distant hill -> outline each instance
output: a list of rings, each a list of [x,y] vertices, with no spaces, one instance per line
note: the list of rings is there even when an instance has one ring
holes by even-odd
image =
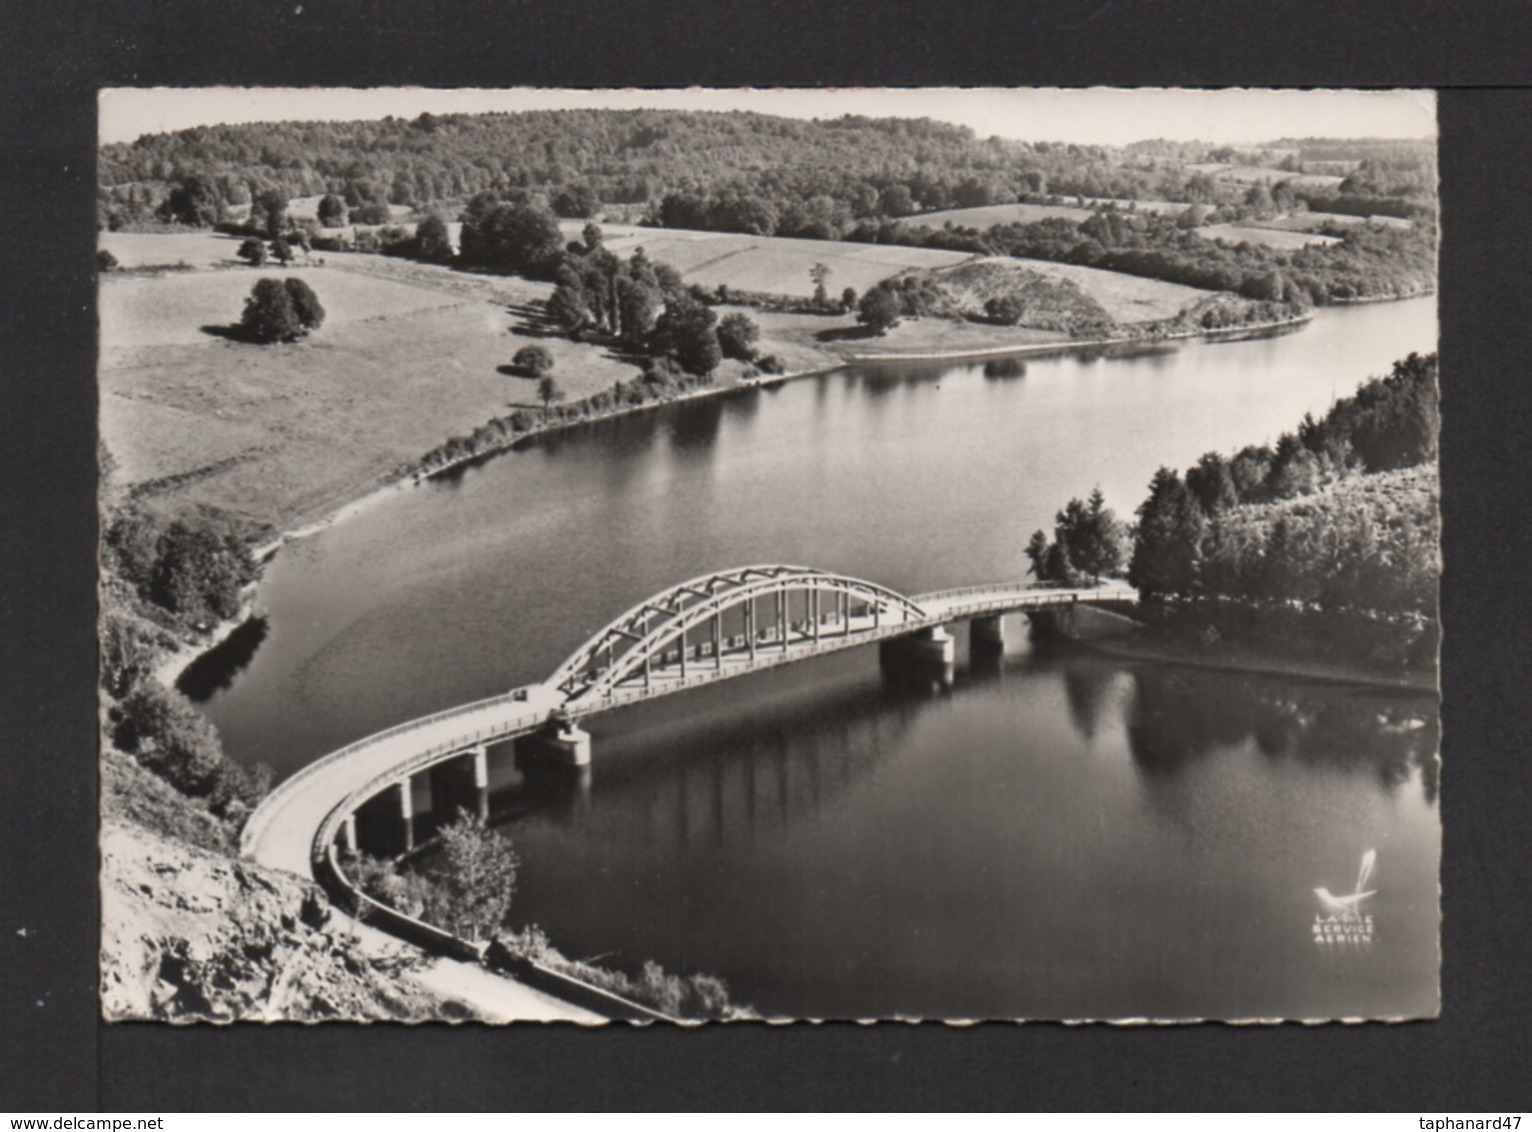
[[[1187,201],[1187,160],[1208,160],[1206,148],[1183,143],[1162,152],[976,137],[969,128],[930,120],[853,117],[807,121],[753,113],[640,110],[552,110],[474,115],[433,115],[365,121],[260,123],[198,127],[101,147],[98,173],[102,224],[115,228],[151,219],[174,187],[193,174],[207,179],[225,207],[244,204],[259,191],[276,188],[290,199],[337,192],[354,206],[370,199],[395,205],[456,207],[476,193],[539,192],[566,218],[620,206],[629,216],[659,213],[668,196],[675,197],[666,225],[751,231],[751,216],[762,217],[760,234],[815,235],[812,226],[957,208],[978,208],[1046,195]],[[698,224],[687,205],[737,210],[744,223]]]

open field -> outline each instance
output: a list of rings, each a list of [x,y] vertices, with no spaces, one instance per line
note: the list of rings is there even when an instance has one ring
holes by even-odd
[[[983,230],[1002,224],[1026,224],[1048,219],[1065,219],[1077,224],[1089,219],[1093,214],[1092,210],[1073,206],[1010,203],[981,207],[946,210],[904,217],[903,222],[909,225],[941,228],[948,224]]]
[[[198,268],[211,266],[244,265],[236,254],[243,238],[207,231],[195,231],[175,234],[149,234],[114,232],[98,233],[98,247],[110,252],[124,269],[184,264]]]
[[[149,485],[149,497],[180,507],[203,503],[224,507],[274,529],[287,529],[322,517],[378,485],[447,437],[535,400],[535,382],[501,372],[518,348],[535,340],[555,355],[554,376],[571,399],[637,376],[638,368],[600,347],[537,335],[520,305],[547,293],[547,285],[472,276],[367,256],[336,257],[364,270],[378,268],[379,276],[336,267],[279,270],[203,271],[146,278],[103,278],[100,298],[102,337],[100,429],[122,485]],[[327,309],[325,325],[306,342],[259,347],[207,335],[200,325],[233,322],[254,279],[284,272],[305,277]]]
[[[1039,260],[995,257],[981,262],[1018,265],[1048,276],[1072,282],[1103,308],[1108,316],[1119,323],[1129,324],[1175,317],[1189,306],[1209,296],[1212,292],[1179,284],[1078,265]]]
[[[1294,173],[1277,168],[1213,163],[1187,165],[1187,170],[1212,175],[1215,179],[1243,185],[1251,185],[1264,182],[1274,185],[1284,181],[1294,187],[1333,190],[1343,182],[1344,177],[1331,175]]]
[[[1412,227],[1412,221],[1402,218],[1377,215],[1364,217],[1345,214],[1324,212],[1296,212],[1262,222],[1262,227],[1277,228],[1293,231],[1314,231],[1323,226],[1353,227],[1369,224],[1376,224],[1386,227],[1407,230]]]
[[[808,272],[818,262],[831,268],[826,287],[836,296],[849,285],[861,293],[882,281],[907,269],[949,266],[973,258],[969,253],[836,241],[751,236],[738,234],[603,224],[606,247],[625,257],[641,246],[649,258],[675,267],[687,282],[710,288],[723,284],[735,289],[804,298],[812,297],[815,286]],[[563,226],[567,238],[577,239],[583,222],[570,222]]]
[[[1196,234],[1204,238],[1227,244],[1247,243],[1260,245],[1283,251],[1288,251],[1312,245],[1327,246],[1342,242],[1337,238],[1304,231],[1261,226],[1247,226],[1225,224],[1207,226],[1195,229]]]
[[[174,273],[163,276],[109,279],[103,288],[100,315],[104,351],[134,350],[138,347],[201,344],[211,336],[202,328],[237,323],[254,283],[261,278],[299,277],[306,280],[319,296],[327,314],[322,332],[347,323],[372,320],[385,321],[460,302],[457,297],[403,284],[368,278],[330,267],[268,265],[258,269],[247,267],[231,271]]]

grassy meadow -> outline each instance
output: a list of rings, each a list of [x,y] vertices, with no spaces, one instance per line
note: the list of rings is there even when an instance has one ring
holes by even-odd
[[[815,291],[809,271],[818,262],[831,268],[826,287],[836,297],[848,286],[862,292],[903,271],[949,266],[973,258],[969,253],[839,241],[752,236],[731,233],[602,224],[606,246],[624,258],[641,246],[649,259],[666,263],[680,271],[686,282],[712,289],[723,283],[733,289],[809,299]],[[576,239],[583,224],[574,221],[564,225],[566,236]]]
[[[1010,203],[980,207],[952,209],[903,217],[903,222],[909,225],[940,228],[950,223],[955,226],[985,230],[1001,224],[1026,224],[1048,219],[1064,219],[1079,225],[1095,214],[1091,209],[1071,206]]]
[[[1253,225],[1220,224],[1206,226],[1195,230],[1200,237],[1228,244],[1249,243],[1268,247],[1285,252],[1312,245],[1327,246],[1342,242],[1338,238],[1305,231]]]
[[[194,271],[151,276],[105,275],[101,281],[100,435],[115,464],[114,482],[174,508],[204,504],[225,508],[273,529],[287,529],[322,517],[376,486],[449,435],[466,431],[516,406],[536,403],[535,381],[506,372],[518,348],[536,341],[556,356],[554,375],[568,397],[578,397],[639,374],[638,366],[596,346],[541,335],[529,305],[547,294],[548,285],[498,278],[492,280],[370,256],[334,256],[328,266]],[[299,275],[312,286],[328,313],[323,326],[302,343],[262,346],[233,341],[202,329],[234,323],[256,278]],[[183,236],[138,237],[183,242]]]

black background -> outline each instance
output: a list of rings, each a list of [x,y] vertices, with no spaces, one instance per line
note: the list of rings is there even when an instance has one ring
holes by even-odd
[[[1308,1108],[1430,1110],[1528,1108],[1529,771],[1528,766],[1528,446],[1532,385],[1527,369],[1532,91],[1453,88],[1442,93],[1444,618],[1444,1014],[1439,1021],[1386,1026],[1144,1027],[818,1025],[583,1030],[561,1026],[106,1026],[98,1022],[94,653],[94,161],[97,88],[118,85],[578,86],[1169,85],[1489,87],[1532,79],[1532,7],[1521,3],[1055,0],[1051,3],[779,2],[680,4],[273,2],[9,2],[0,36],[0,310],[0,1111],[631,1108]]]

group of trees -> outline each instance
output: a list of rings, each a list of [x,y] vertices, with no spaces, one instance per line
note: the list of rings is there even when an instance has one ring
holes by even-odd
[[[1436,457],[1439,416],[1436,355],[1412,355],[1395,363],[1389,375],[1369,381],[1353,396],[1337,402],[1321,420],[1307,415],[1296,431],[1283,434],[1274,447],[1251,445],[1229,458],[1210,451],[1183,475],[1168,468],[1158,469],[1139,512],[1128,579],[1148,598],[1234,597],[1278,601],[1311,600],[1379,610],[1422,612],[1434,593],[1433,531],[1410,513],[1391,525],[1366,508],[1334,507],[1309,513],[1280,509],[1283,501],[1307,496],[1349,474],[1391,472],[1431,463]],[[1270,522],[1250,523],[1253,505],[1271,507]]]
[[[103,531],[103,566],[114,576],[120,578],[143,600],[167,613],[173,628],[197,628],[228,618],[240,609],[242,588],[255,579],[256,568],[247,551],[241,530],[226,518],[208,514],[197,514],[168,521],[141,507],[129,505],[120,509]]]
[[[263,766],[247,767],[226,757],[211,723],[178,692],[164,687],[152,676],[155,663],[167,647],[191,632],[239,614],[243,589],[257,573],[238,526],[214,513],[196,513],[169,520],[133,504],[120,507],[104,526],[102,542],[103,609],[100,621],[100,681],[109,740],[187,796],[205,799],[216,813],[229,814],[252,805],[269,789],[271,773]]]
[[[646,352],[656,359],[664,359],[695,377],[710,374],[725,357],[753,360],[760,330],[743,312],[734,312],[721,319],[684,284],[681,274],[669,265],[648,259],[641,247],[625,260],[606,248],[599,226],[587,223],[580,242],[571,243],[560,252],[553,274],[557,286],[545,305],[548,317],[573,338],[604,334],[634,352]]]
[[[433,924],[460,937],[476,942],[492,940],[505,925],[514,898],[519,860],[509,840],[488,826],[483,819],[460,810],[456,818],[438,829],[439,851],[429,866],[421,869],[401,869],[392,863],[362,856],[354,864],[358,885],[365,894],[406,914]]]
[[[1128,532],[1112,510],[1106,506],[1103,494],[1098,486],[1086,502],[1072,498],[1056,516],[1054,538],[1050,541],[1046,533],[1040,529],[1034,533],[1026,549],[1031,571],[1040,581],[1079,584],[1087,580],[1096,585],[1102,577],[1121,570],[1127,554]]]
[[[461,215],[460,258],[465,265],[489,267],[541,279],[551,278],[560,261],[563,245],[557,217],[546,205],[521,195],[519,199],[504,199],[495,192],[481,192],[469,200]]]
[[[893,277],[882,281],[864,293],[856,304],[857,320],[876,334],[884,333],[904,317],[919,317],[933,313],[946,302],[946,295],[940,285],[927,273],[916,271]]]

